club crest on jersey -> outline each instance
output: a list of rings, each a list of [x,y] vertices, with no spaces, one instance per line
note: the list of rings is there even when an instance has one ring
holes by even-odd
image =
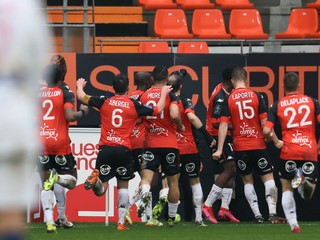
[[[107,139],[108,141],[116,143],[121,145],[122,144],[124,140],[122,140],[122,138],[116,135],[113,129],[106,134],[108,134]]]
[[[48,125],[44,123],[43,127],[39,127],[41,128],[40,135],[42,137],[46,137],[44,138],[49,139],[51,138],[55,140],[55,141],[59,140],[56,138],[58,137],[58,133],[57,133],[55,128],[49,128],[49,126]]]
[[[168,155],[167,153],[166,160],[168,164],[172,164],[175,160],[176,156],[174,153],[169,153]]]
[[[242,170],[242,171],[246,169],[246,163],[244,161],[240,160],[239,161],[238,159],[237,164],[240,170]]]
[[[303,173],[306,174],[310,174],[314,171],[315,167],[313,163],[311,162],[307,162],[303,164],[302,169]]]
[[[118,167],[116,170],[116,171],[120,176],[124,176],[127,172],[127,169],[123,167]]]
[[[100,166],[100,173],[103,175],[108,175],[110,173],[111,167],[108,165],[104,165]]]
[[[295,162],[293,161],[287,161],[285,164],[285,169],[287,172],[291,172],[295,171],[295,170],[297,166]]]
[[[299,144],[299,146],[306,146],[310,148],[312,148],[312,141],[311,139],[310,141],[308,136],[303,136],[302,133],[301,133],[297,130],[295,134],[292,134],[293,138],[292,139],[292,143]]]
[[[195,169],[195,164],[193,163],[189,163],[185,165],[186,172],[190,173],[194,171]]]
[[[49,162],[49,156],[47,155],[38,155],[38,158],[41,164],[45,164]]]
[[[155,133],[157,135],[164,135],[168,136],[168,130],[165,129],[161,127],[156,125],[157,124],[153,124],[149,125],[152,127],[149,130],[150,133]]]
[[[148,151],[147,151],[143,153],[142,156],[142,160],[147,161],[152,161],[154,158],[154,154],[152,152]]]
[[[136,128],[133,128],[131,133],[131,137],[135,137],[138,138],[140,134],[140,130]]]
[[[55,160],[57,164],[62,166],[66,164],[67,162],[67,160],[65,156],[63,155],[57,155],[56,157],[55,155]]]
[[[217,105],[214,110],[214,114],[216,115],[220,115],[222,107],[221,105]]]
[[[258,164],[257,162],[259,168],[261,169],[265,168],[268,164],[268,161],[264,158],[262,158],[258,160]]]
[[[180,141],[187,142],[187,138],[180,133],[176,132],[176,137],[178,143]]]
[[[242,135],[246,135],[249,139],[249,137],[253,137],[258,138],[258,133],[259,135],[258,131],[256,131],[255,127],[249,127],[249,125],[248,125],[244,122],[243,121],[243,126],[240,126],[241,129],[240,134]]]

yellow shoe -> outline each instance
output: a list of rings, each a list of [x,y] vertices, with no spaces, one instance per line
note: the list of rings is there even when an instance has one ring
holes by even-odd
[[[164,226],[162,225],[164,224],[159,221],[155,219],[151,219],[147,221],[146,226]]]
[[[55,183],[57,183],[59,177],[57,172],[54,168],[50,170],[50,175],[48,179],[44,182],[44,190],[47,191],[52,190],[53,187]]]
[[[133,222],[130,216],[130,208],[129,210],[128,208],[127,213],[125,217],[125,223],[129,225],[130,226],[134,225],[133,224]]]
[[[56,231],[56,226],[52,224],[48,223],[47,224],[47,233],[55,233]]]
[[[177,215],[176,213],[174,222],[175,224],[181,222],[181,217],[178,213]]]

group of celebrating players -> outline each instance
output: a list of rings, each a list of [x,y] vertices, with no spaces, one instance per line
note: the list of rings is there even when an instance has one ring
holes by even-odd
[[[206,119],[206,125],[197,117],[191,100],[181,95],[182,82],[185,72],[179,71],[169,75],[166,66],[155,66],[152,73],[138,72],[135,76],[136,90],[128,95],[129,80],[127,76],[122,74],[115,76],[112,84],[115,93],[108,92],[103,96],[90,96],[84,90],[87,81],[81,78],[77,81],[77,98],[83,103],[80,107],[80,111],[75,111],[74,95],[64,81],[67,70],[64,58],[59,55],[51,57],[51,62],[43,71],[43,80],[47,83],[40,91],[41,114],[40,121],[40,137],[43,143],[43,150],[39,156],[39,169],[44,185],[41,197],[48,233],[55,232],[58,225],[70,229],[73,225],[65,216],[66,200],[66,189],[74,189],[77,180],[76,163],[71,151],[68,130],[69,123],[87,115],[89,105],[100,111],[101,121],[101,135],[95,168],[83,185],[87,190],[91,189],[98,196],[102,196],[108,188],[108,181],[116,176],[118,192],[118,230],[127,230],[126,224],[132,224],[130,216],[130,207],[139,200],[138,215],[146,214],[147,226],[163,226],[158,219],[166,203],[168,207],[166,215],[168,227],[173,227],[180,217],[177,213],[180,195],[178,180],[181,173],[187,175],[192,189],[196,226],[205,226],[201,215],[214,224],[218,223],[212,211],[212,204],[220,198],[224,199],[218,216],[233,222],[239,222],[228,209],[232,194],[236,172],[240,173],[243,179],[245,196],[254,214],[256,223],[263,223],[264,219],[260,213],[252,175],[253,171],[260,175],[265,187],[265,195],[269,210],[269,222],[274,223],[288,222],[293,233],[297,233],[301,231],[297,221],[296,209],[293,192],[296,188],[303,199],[311,199],[314,191],[318,173],[318,151],[316,133],[319,129],[320,115],[319,103],[314,99],[299,93],[299,79],[296,73],[287,73],[283,80],[286,96],[274,103],[268,112],[262,94],[253,91],[246,87],[247,73],[245,69],[237,66],[229,66],[224,69],[222,83],[216,86],[210,98]],[[204,203],[199,174],[202,167],[195,138],[195,131],[200,132],[213,152],[212,158],[223,166],[223,170],[216,180]],[[281,150],[280,161],[280,178],[282,186],[282,204],[286,219],[277,216],[276,208],[278,192],[274,179],[274,170],[265,144],[271,141]],[[152,195],[150,191],[154,177],[159,171],[163,176],[163,187],[160,193],[159,201],[152,211]],[[129,197],[128,184],[136,172],[140,173],[141,181],[136,196]],[[279,121],[282,132],[282,140],[279,140],[272,127]],[[58,204],[58,220],[53,220],[54,194]]]

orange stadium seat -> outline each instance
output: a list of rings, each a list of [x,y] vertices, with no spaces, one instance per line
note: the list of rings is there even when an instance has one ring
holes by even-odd
[[[229,24],[229,29],[232,36],[233,37],[237,39],[268,39],[268,34],[264,33],[263,30],[260,14],[259,14],[258,10],[254,9],[237,9],[231,11],[230,19]]]
[[[168,9],[177,8],[177,4],[172,2],[172,0],[139,0],[139,5],[141,5],[145,8],[143,9],[149,10],[164,9]]]
[[[208,46],[206,42],[179,42],[178,46],[177,53],[209,53],[209,51]]]
[[[304,8],[306,9],[293,9],[290,15],[289,22],[287,29],[284,33],[278,33],[274,36],[278,39],[282,39],[303,38],[308,37],[308,34],[313,34],[317,32],[318,30],[318,14],[316,9],[308,9]]]
[[[188,32],[188,28],[185,14],[183,10],[179,9],[161,9],[156,11],[154,23],[154,29],[155,35],[160,37],[161,38],[173,38],[171,39],[183,38],[188,39],[193,38],[193,35]]]
[[[192,31],[195,36],[199,38],[206,39],[204,38],[211,39],[209,38],[218,39],[229,39],[231,38],[231,34],[226,33],[226,29],[223,16],[221,10],[217,9],[210,9],[206,10],[202,9],[198,9],[194,11],[194,12],[192,20]]]
[[[214,4],[209,1],[211,0],[176,0],[177,4],[182,7],[182,8],[186,10],[201,9],[209,9],[214,7]]]
[[[254,4],[250,3],[249,0],[215,0],[215,3],[220,6],[222,10],[242,9],[250,9],[254,8]]]
[[[307,3],[306,6],[307,8],[311,8],[320,9],[320,0],[316,0],[316,1],[311,3]]]
[[[140,42],[138,52],[141,53],[170,53],[170,50],[167,42]]]

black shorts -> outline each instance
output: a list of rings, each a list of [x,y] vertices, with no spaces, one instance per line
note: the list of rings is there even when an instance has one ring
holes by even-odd
[[[270,158],[268,153],[266,149],[261,149],[259,150],[235,151],[235,156],[237,167],[237,168],[242,176],[246,175],[251,174],[253,169],[260,175],[264,175],[273,172],[273,167],[270,161]]]
[[[133,149],[132,151],[133,155],[134,167],[134,172],[140,171],[140,166],[142,161],[142,157],[143,149],[141,148],[137,149]]]
[[[200,161],[199,156],[196,152],[196,154],[181,154],[180,156],[181,170],[182,174],[186,174],[189,178],[195,178],[199,176],[200,170]]]
[[[129,148],[122,146],[102,146],[99,151],[96,162],[95,168],[100,171],[99,177],[102,182],[106,182],[115,177],[119,180],[128,181],[134,177],[133,160],[132,152]]]
[[[226,137],[223,148],[223,152],[220,159],[217,161],[221,164],[228,161],[232,160],[233,162],[234,158],[233,143],[232,137],[230,136],[226,136]],[[216,136],[212,137],[216,140],[216,144],[212,150],[213,153],[217,150],[215,149],[218,145],[218,137]]]
[[[280,178],[291,180],[295,177],[295,170],[300,167],[302,169],[303,175],[312,181],[316,181],[318,176],[318,162],[313,161],[297,160],[286,160],[280,159],[281,162],[279,166],[280,168],[279,175],[280,173]]]
[[[141,169],[141,170],[146,169],[153,170],[151,171],[158,172],[159,168],[160,164],[161,166],[161,170],[164,174],[168,176],[172,176],[177,174],[180,173],[179,151],[178,149],[172,148],[147,148],[143,150]]]
[[[69,174],[76,177],[77,175],[77,169],[76,171],[77,165],[74,156],[70,153],[71,154],[63,155],[38,155],[38,161],[39,159],[38,165],[39,171],[47,171],[53,168],[57,169],[58,174]]]

